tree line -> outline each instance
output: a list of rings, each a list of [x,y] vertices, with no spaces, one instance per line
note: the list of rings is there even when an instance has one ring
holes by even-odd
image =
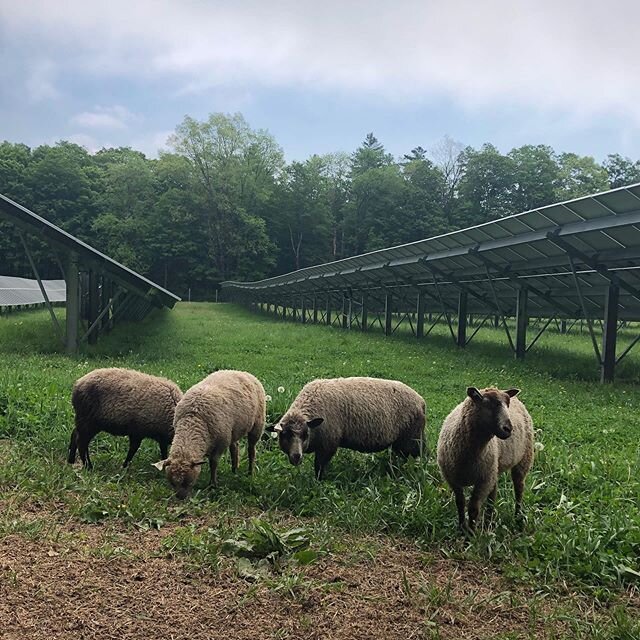
[[[241,114],[213,114],[202,122],[186,116],[169,140],[170,151],[153,160],[129,147],[103,149],[92,155],[82,147],[65,141],[32,149],[23,144],[0,143],[0,191],[126,265],[183,296],[191,289],[195,298],[209,298],[220,281],[227,279],[252,280],[397,244],[406,243],[525,210],[640,181],[640,162],[613,153],[603,163],[574,153],[558,153],[546,145],[524,145],[503,154],[491,143],[474,150],[446,137],[431,151],[418,146],[395,159],[371,132],[353,153],[334,153],[286,163],[282,149],[268,131],[252,129]],[[0,274],[32,276],[22,245],[10,225],[0,224]],[[46,248],[35,240],[33,246],[43,277],[60,278],[59,269]]]

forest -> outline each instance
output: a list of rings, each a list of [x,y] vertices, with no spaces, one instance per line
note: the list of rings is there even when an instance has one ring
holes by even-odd
[[[253,129],[241,114],[214,113],[202,122],[186,116],[168,142],[168,150],[155,159],[128,147],[102,149],[94,154],[68,141],[31,148],[21,143],[0,142],[0,193],[13,199],[119,261],[184,297],[190,289],[192,299],[210,299],[221,280],[253,280],[397,244],[406,243],[555,202],[640,181],[640,162],[612,153],[601,164],[592,157],[566,152],[559,153],[544,145],[524,145],[503,154],[490,143],[476,149],[445,137],[431,150],[417,146],[395,159],[371,132],[353,153],[338,152],[287,163],[282,149],[269,131]],[[0,274],[32,277],[24,250],[13,228],[0,222]],[[44,278],[61,278],[56,261],[34,238],[30,240]]]

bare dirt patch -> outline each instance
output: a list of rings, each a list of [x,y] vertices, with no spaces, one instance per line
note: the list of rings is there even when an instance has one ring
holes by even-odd
[[[180,559],[167,557],[161,545],[169,530],[138,532],[106,526],[93,526],[68,521],[54,537],[35,541],[14,533],[0,540],[0,637],[5,640],[78,638],[131,640],[156,638],[197,640],[222,637],[253,640],[261,638],[330,639],[490,638],[510,632],[514,637],[543,638],[552,633],[563,636],[564,624],[553,617],[554,603],[540,599],[534,608],[531,603],[532,593],[515,589],[490,569],[425,554],[410,545],[383,538],[371,538],[370,553],[356,552],[322,558],[320,562],[296,570],[294,585],[278,579],[250,583],[238,577],[232,558],[216,573],[194,567]],[[367,540],[358,539],[353,548],[366,548]]]

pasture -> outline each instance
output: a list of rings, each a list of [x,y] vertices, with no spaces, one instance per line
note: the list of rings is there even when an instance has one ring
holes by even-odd
[[[317,326],[303,326],[254,314],[232,305],[180,304],[171,312],[154,314],[138,325],[123,325],[76,360],[59,354],[45,310],[0,316],[0,622],[3,638],[209,638],[221,634],[231,638],[640,638],[640,356],[636,349],[619,369],[624,381],[609,386],[598,385],[589,336],[546,334],[522,363],[512,359],[500,332],[486,328],[465,351],[454,348],[443,325],[422,342],[401,334],[392,338]],[[268,434],[259,444],[256,476],[247,477],[244,448],[238,475],[232,475],[227,455],[220,465],[218,490],[207,489],[207,466],[191,501],[177,502],[164,478],[151,464],[159,459],[157,444],[146,440],[127,471],[121,469],[128,441],[101,434],[91,443],[93,473],[64,462],[73,420],[70,393],[73,381],[96,367],[127,366],[175,380],[184,390],[218,368],[246,369],[258,377],[270,396],[269,419],[278,419],[306,381],[318,377],[361,375],[400,379],[426,397],[428,458],[398,466],[385,454],[365,455],[341,449],[329,466],[326,482],[315,482],[311,456],[293,468]],[[537,428],[537,458],[527,480],[524,527],[515,526],[511,479],[501,478],[494,521],[468,539],[457,534],[454,498],[440,477],[433,454],[443,417],[463,398],[467,385],[504,387],[518,387]]]

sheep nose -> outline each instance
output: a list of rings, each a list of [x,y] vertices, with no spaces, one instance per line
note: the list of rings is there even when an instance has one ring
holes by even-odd
[[[291,464],[296,465],[296,466],[300,464],[302,459],[302,455],[299,453],[294,453],[289,456]]]
[[[513,428],[511,424],[508,424],[503,427],[505,432],[509,434],[511,434]]]

